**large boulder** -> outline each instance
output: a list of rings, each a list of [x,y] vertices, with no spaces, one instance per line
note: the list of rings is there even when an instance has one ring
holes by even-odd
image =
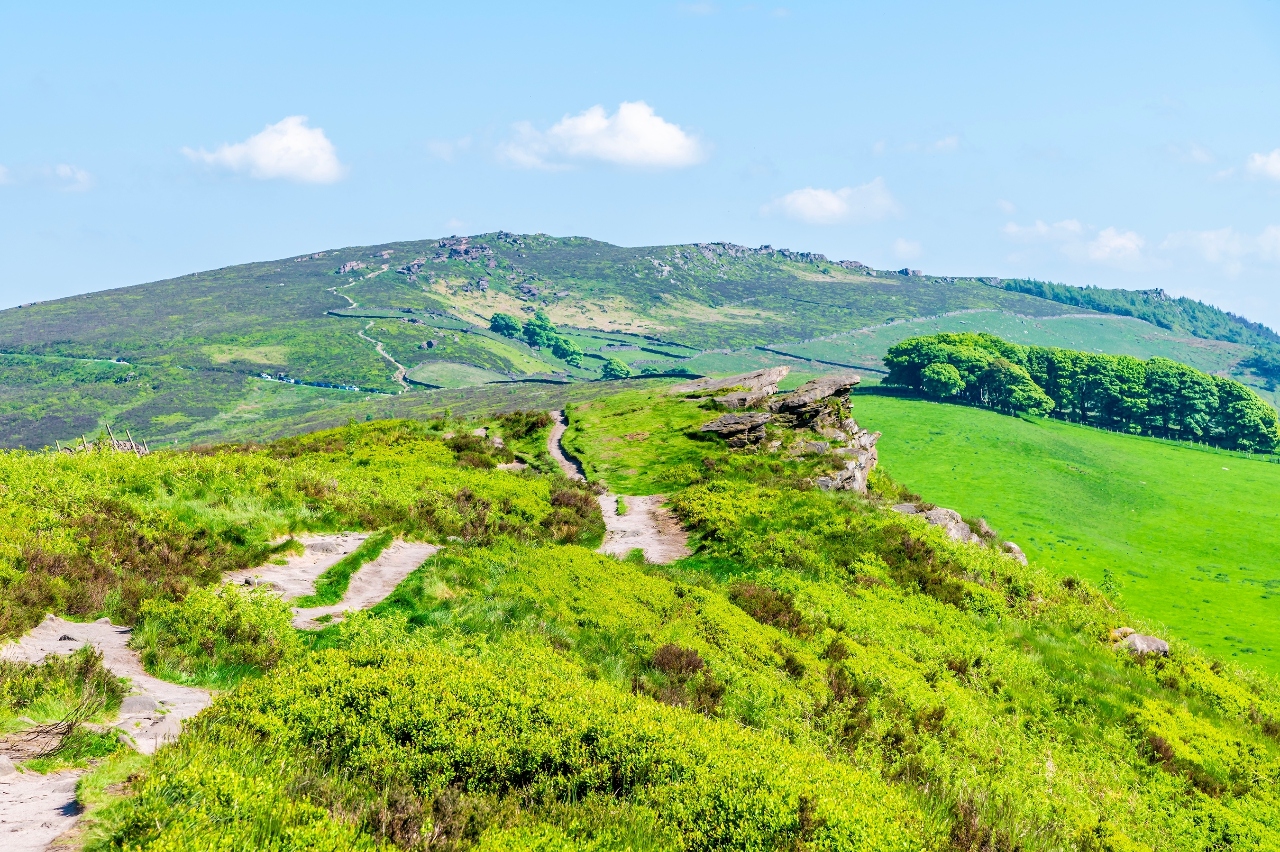
[[[843,400],[861,380],[859,376],[851,374],[819,377],[806,383],[792,392],[770,401],[769,409],[790,425],[801,427],[829,425],[827,421],[833,421],[832,410],[826,401],[834,397]]]
[[[671,387],[671,393],[691,393],[725,391],[731,392],[723,395],[737,400],[739,395],[755,398],[759,401],[777,392],[778,383],[789,373],[789,366],[780,366],[722,378],[705,378],[682,383]],[[726,407],[745,407],[726,402]]]
[[[1016,560],[1023,565],[1028,565],[1028,560],[1025,554],[1019,546],[1013,542],[1004,542],[1002,546],[1003,552]]]
[[[1120,643],[1120,647],[1124,648],[1136,655],[1143,656],[1151,654],[1165,657],[1169,656],[1169,646],[1167,642],[1157,637],[1134,633],[1124,638]]]
[[[700,428],[700,432],[717,434],[726,439],[730,447],[739,448],[762,442],[766,435],[765,426],[773,419],[771,414],[760,412],[746,412],[725,414]]]
[[[938,507],[924,511],[914,504],[896,504],[891,510],[904,514],[914,515],[922,518],[932,525],[937,526],[944,530],[949,537],[956,541],[964,543],[983,544],[983,539],[975,533],[956,511],[949,509]]]

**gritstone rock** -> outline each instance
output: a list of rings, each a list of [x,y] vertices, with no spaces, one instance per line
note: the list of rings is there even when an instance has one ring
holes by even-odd
[[[1124,638],[1120,645],[1136,655],[1154,654],[1167,657],[1169,653],[1169,647],[1167,642],[1156,637],[1134,633]]]
[[[846,374],[814,379],[791,392],[770,402],[769,409],[789,425],[820,428],[834,426],[832,408],[825,401],[833,397],[844,399],[861,380],[859,376]]]
[[[730,447],[739,448],[762,441],[765,437],[765,426],[772,418],[771,414],[753,412],[738,414],[725,414],[700,428],[701,432],[718,434],[726,439]]]
[[[6,755],[0,755],[0,777],[5,777],[11,775],[16,774],[17,770],[11,759]]]
[[[734,409],[748,408],[758,404],[777,392],[778,382],[789,373],[789,366],[779,366],[719,379],[707,378],[683,383],[672,388],[672,393],[686,393],[725,390],[730,392],[714,397],[715,401],[727,408]]]
[[[1028,560],[1024,553],[1018,545],[1012,542],[1004,542],[1002,546],[1003,552],[1009,555],[1024,565],[1028,565]]]
[[[973,532],[967,523],[963,521],[959,513],[953,510],[939,507],[923,512],[915,504],[899,504],[892,507],[893,511],[905,514],[916,515],[923,518],[930,524],[942,528],[954,541],[976,544],[982,544],[982,538]]]

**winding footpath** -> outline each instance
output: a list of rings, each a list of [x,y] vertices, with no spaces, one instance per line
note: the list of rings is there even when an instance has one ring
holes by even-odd
[[[44,621],[17,641],[0,648],[0,659],[39,664],[48,654],[69,654],[88,643],[102,653],[104,666],[115,675],[129,679],[131,688],[112,726],[124,742],[143,754],[150,754],[179,735],[183,722],[211,704],[210,691],[171,683],[146,674],[138,653],[127,646],[132,629],[115,625],[105,618],[91,623],[76,623],[49,614]],[[42,852],[76,824],[81,810],[76,799],[76,785],[84,770],[67,770],[43,774],[15,769],[7,757],[0,758],[0,850],[7,852]],[[338,605],[294,609],[294,627],[315,630],[323,625],[315,620],[328,615],[339,621],[342,613],[367,608],[384,599],[405,577],[440,549],[434,545],[396,541],[352,575],[346,595]],[[286,600],[314,593],[316,578],[359,546],[367,538],[367,534],[347,533],[303,537],[303,554],[290,556],[284,565],[270,565],[224,574],[225,581],[242,585],[267,585]]]
[[[665,505],[665,495],[633,496],[620,497],[610,492],[598,496],[606,527],[605,539],[597,552],[621,558],[638,548],[642,551],[647,562],[658,564],[670,563],[689,555],[688,535],[673,514]],[[564,451],[562,440],[568,425],[563,411],[554,411],[553,426],[548,438],[548,451],[568,478],[578,481],[586,481],[581,466]],[[625,514],[619,515],[617,509],[620,498],[626,509]]]

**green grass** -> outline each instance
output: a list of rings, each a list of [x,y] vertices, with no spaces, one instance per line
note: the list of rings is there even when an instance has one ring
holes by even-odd
[[[1280,464],[1221,451],[1113,433],[1050,420],[1027,421],[967,407],[857,394],[854,414],[862,426],[885,433],[878,444],[882,467],[929,502],[988,519],[1004,537],[1020,543],[1030,558],[1063,575],[1074,574],[1100,583],[1107,569],[1119,584],[1119,597],[1131,612],[1169,629],[1214,655],[1240,660],[1273,673],[1280,673],[1280,565],[1275,558],[1275,533],[1280,517]]]
[[[385,530],[373,534],[359,545],[357,549],[329,568],[316,579],[314,595],[301,597],[291,602],[297,607],[325,606],[338,603],[346,593],[351,578],[363,565],[376,559],[394,538],[392,531]]]
[[[409,370],[405,377],[411,381],[443,388],[459,388],[509,380],[507,376],[468,364],[449,361],[426,361]]]

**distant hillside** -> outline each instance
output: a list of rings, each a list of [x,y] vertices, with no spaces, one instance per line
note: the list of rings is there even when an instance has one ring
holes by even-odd
[[[874,370],[885,350],[926,318],[999,327],[1018,321],[1020,342],[1049,344],[1065,336],[1075,348],[1106,351],[1117,342],[1115,328],[1080,323],[1080,316],[1109,320],[1105,312],[980,280],[884,271],[811,253],[722,243],[626,248],[588,239],[500,233],[347,248],[211,271],[0,311],[0,445],[38,447],[94,433],[105,424],[126,428],[154,442],[197,442],[250,434],[254,423],[341,417],[337,408],[367,409],[374,400],[496,382],[575,382],[597,380],[610,359],[637,373],[678,369],[720,374],[780,363],[811,372],[859,367]],[[1252,350],[1238,343],[1202,344],[1190,329],[1140,324],[1119,334],[1127,353],[1173,357],[1212,371],[1236,371]],[[527,320],[541,311],[581,358],[488,330],[495,312]],[[890,329],[888,334],[845,336],[871,329]]]
[[[1186,297],[1172,298],[1162,289],[1136,290],[1078,287],[1029,279],[984,279],[993,285],[1010,292],[1018,292],[1095,311],[1138,318],[1164,329],[1180,332],[1201,338],[1267,347],[1280,345],[1280,335],[1265,325]]]

